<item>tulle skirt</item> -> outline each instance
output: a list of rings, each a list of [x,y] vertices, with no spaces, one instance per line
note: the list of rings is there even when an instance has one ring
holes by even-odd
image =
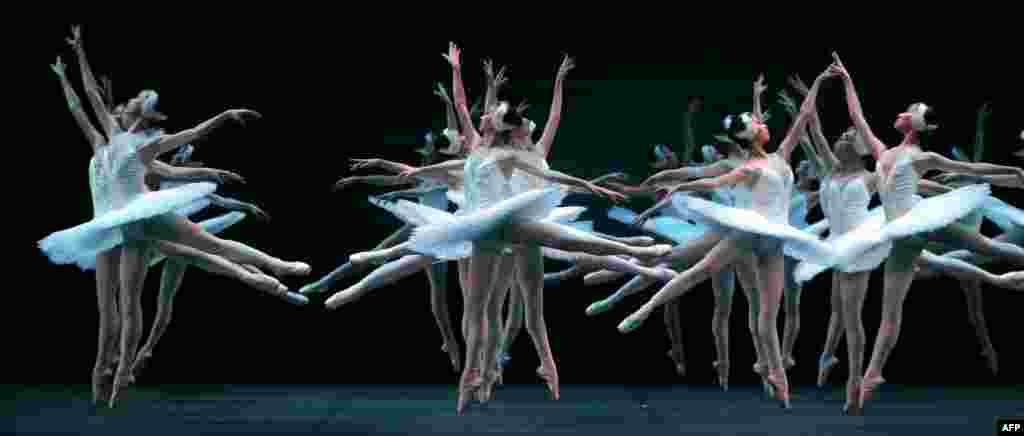
[[[698,223],[710,222],[729,229],[732,235],[746,235],[755,241],[755,249],[759,246],[772,246],[774,241],[784,246],[791,256],[799,260],[818,259],[831,259],[835,253],[830,246],[813,234],[797,229],[786,223],[774,221],[752,210],[726,206],[691,196],[675,195],[672,199],[673,206],[685,216],[696,216]]]
[[[215,191],[217,187],[214,183],[201,182],[187,184],[171,189],[148,192],[138,195],[123,206],[98,216],[87,222],[74,227],[53,233],[39,241],[37,245],[54,264],[74,264],[85,270],[95,269],[95,258],[98,254],[116,247],[134,236],[125,234],[124,227],[188,207],[199,200]]]
[[[408,240],[408,248],[418,253],[445,260],[461,259],[471,256],[473,244],[506,245],[506,238],[503,233],[505,225],[513,222],[551,219],[564,221],[577,218],[584,208],[559,209],[558,206],[566,196],[566,191],[556,188],[547,188],[528,191],[486,207],[459,214],[454,214],[404,200],[387,202],[371,197],[371,202],[387,210],[405,222],[417,226]]]
[[[683,245],[704,235],[712,227],[702,224],[694,224],[683,219],[677,214],[667,214],[650,218],[643,225],[643,230],[662,238],[670,240],[679,245]],[[607,216],[611,219],[630,226],[639,215],[631,210],[619,207],[614,207],[608,210]]]
[[[905,238],[938,230],[956,222],[984,204],[989,197],[990,189],[988,185],[970,185],[944,194],[917,201],[915,205],[903,215],[888,221],[884,214],[873,213],[869,218],[852,230],[833,239],[830,243],[834,248],[836,255],[828,262],[814,262],[820,265],[807,264],[797,266],[796,281],[803,283],[822,271],[834,267],[843,270],[866,261],[872,251],[887,244]]]

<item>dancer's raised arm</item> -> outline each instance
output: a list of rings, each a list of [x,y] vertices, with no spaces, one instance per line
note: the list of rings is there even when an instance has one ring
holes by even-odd
[[[808,126],[800,137],[799,144],[804,152],[809,157],[821,174],[826,174],[836,165],[829,165],[836,161],[829,162],[828,158],[833,157],[827,141],[821,131],[817,108],[813,112]],[[796,103],[784,89],[778,93],[779,98],[779,102],[790,116],[794,122],[799,114]],[[813,135],[806,134],[809,129]]]
[[[191,143],[207,135],[228,120],[234,120],[244,124],[247,119],[258,119],[262,116],[254,111],[243,109],[232,109],[224,112],[192,128],[172,134],[161,134],[139,147],[138,154],[142,162],[147,165],[161,155],[186,144]]]
[[[834,52],[833,56],[835,64],[830,69],[842,79],[846,93],[848,110],[852,123],[861,135],[862,138],[871,149],[873,156],[876,160],[880,159],[882,154],[887,150],[887,146],[874,134],[866,120],[857,92],[851,77],[848,71],[839,59],[838,54]]]
[[[777,151],[784,160],[789,162],[793,148],[804,134],[806,125],[815,112],[815,107],[818,91],[822,82],[833,75],[830,68],[819,75],[815,80],[803,102],[800,111],[780,145]]]
[[[455,132],[459,132],[459,127],[453,103],[442,83],[436,83],[437,88],[433,93],[437,96],[444,102],[446,111],[446,129]]]
[[[454,95],[454,105],[460,121],[462,134],[466,137],[467,147],[475,147],[478,141],[479,135],[472,123],[470,112],[467,105],[467,97],[462,80],[460,58],[460,51],[453,41],[450,45],[448,53],[442,55],[452,67],[453,75],[453,80],[452,91]],[[484,108],[485,113],[489,108]]]
[[[56,63],[50,67],[58,77],[60,81],[69,109],[78,125],[89,141],[91,146],[94,151],[102,144],[106,142],[105,136],[99,133],[91,123],[81,104],[81,101],[70,83],[67,79],[65,73],[65,66],[60,57],[57,57]]]
[[[523,160],[516,155],[510,153],[498,158],[500,162],[505,163],[510,165],[529,174],[542,178],[551,182],[557,183],[571,187],[576,187],[607,198],[615,202],[624,201],[626,198],[623,194],[601,187],[589,181],[578,178],[556,171],[547,169],[543,169]]]
[[[575,67],[572,59],[567,54],[563,60],[557,73],[554,88],[554,92],[548,119],[546,122],[544,130],[540,140],[536,145],[537,151],[546,159],[550,153],[551,147],[559,126],[561,117],[564,81],[569,71]]]
[[[99,122],[101,127],[106,135],[111,135],[117,125],[107,106],[103,101],[101,92],[93,74],[85,54],[84,47],[81,36],[81,26],[72,26],[72,37],[67,39],[68,44],[72,46],[77,56],[80,66],[85,93]]]
[[[753,85],[753,114],[760,122],[766,122],[762,108],[761,101],[761,96],[767,88],[764,84],[764,74],[761,74]]]
[[[501,86],[503,86],[509,80],[505,76],[505,68],[503,67],[495,74],[492,60],[483,60],[485,74],[487,82],[487,87],[485,97],[484,108],[490,108],[497,104],[497,96]]]
[[[683,126],[683,162],[692,162],[696,160],[697,156],[697,147],[694,133],[693,120],[695,114],[701,110],[703,106],[703,97],[691,97],[688,102],[686,112],[684,113]]]

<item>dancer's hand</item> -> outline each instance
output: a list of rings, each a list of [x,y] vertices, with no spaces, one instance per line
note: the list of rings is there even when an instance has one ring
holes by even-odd
[[[499,69],[496,75],[493,79],[493,85],[497,90],[503,86],[508,83],[508,78],[506,74],[506,67],[504,66]]]
[[[565,55],[563,60],[559,68],[557,78],[559,79],[563,79],[567,76],[568,72],[572,70],[575,66],[573,59],[567,55]]]
[[[217,169],[209,169],[209,177],[216,180],[220,184],[231,183],[235,182],[245,184],[245,179],[241,176],[235,173],[229,171]]]
[[[839,57],[837,52],[833,52],[832,55],[834,62],[829,68],[832,72],[844,80],[849,80],[850,76],[848,71],[843,63]]]
[[[763,72],[754,83],[753,88],[755,95],[761,95],[768,89],[764,83],[765,78]]]
[[[233,109],[228,111],[227,110],[227,115],[233,120],[243,125],[245,125],[247,121],[252,120],[257,120],[263,117],[257,112],[251,110],[245,109]]]
[[[264,221],[270,221],[271,219],[267,213],[257,206],[253,204],[248,204],[246,211],[254,215]]]
[[[799,108],[796,103],[788,93],[784,90],[780,90],[778,94],[779,100],[779,104],[786,108],[787,111],[791,113],[795,113],[799,112]]]
[[[74,49],[77,50],[82,48],[81,27],[80,25],[74,25],[71,30],[72,30],[72,38],[66,38],[66,42]]]
[[[438,97],[442,99],[446,103],[451,103],[451,99],[443,85],[440,83],[436,83],[437,87],[434,91],[433,94]]]
[[[687,109],[689,113],[695,113],[700,112],[703,108],[703,102],[704,104],[703,98],[698,96],[699,97],[691,97],[688,102],[688,107]]]
[[[337,192],[343,190],[359,181],[359,177],[347,177],[341,179],[332,186],[332,192]]]
[[[398,174],[398,177],[404,180],[412,179],[412,178],[416,177],[420,174],[421,170],[420,168],[413,168],[413,169],[402,172]]]
[[[983,122],[989,118],[991,114],[990,106],[988,102],[986,102],[979,108],[978,113],[978,119]],[[1021,139],[1024,139],[1024,132],[1022,132]]]
[[[449,46],[449,50],[447,54],[442,55],[449,63],[453,68],[460,68],[460,51],[454,42],[450,42]]]
[[[796,74],[795,74],[788,77],[787,81],[790,86],[804,97],[809,93],[809,88],[805,82]]]
[[[588,182],[586,186],[588,190],[595,194],[606,198],[610,200],[615,203],[618,203],[626,200],[626,196],[623,194]]]
[[[65,77],[65,73],[66,65],[62,61],[61,57],[58,56],[55,64],[51,64],[50,66],[52,70],[58,77],[63,78]]]
[[[365,170],[375,168],[379,168],[382,161],[379,159],[350,159],[350,171]]]

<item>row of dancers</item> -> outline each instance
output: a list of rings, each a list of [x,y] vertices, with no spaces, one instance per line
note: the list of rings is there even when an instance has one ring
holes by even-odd
[[[324,305],[333,310],[409,275],[425,270],[430,284],[432,310],[453,368],[461,374],[456,408],[460,413],[470,401],[489,402],[510,360],[509,348],[524,326],[541,361],[537,371],[555,400],[559,397],[558,373],[544,320],[543,289],[573,277],[594,286],[628,275],[636,276],[614,294],[587,307],[590,317],[612,310],[622,300],[659,282],[663,288],[618,326],[624,334],[635,330],[662,305],[673,346],[668,355],[685,371],[677,298],[708,278],[716,295],[714,327],[719,384],[729,386],[728,319],[736,278],[750,303],[750,331],[757,357],[754,366],[770,395],[789,407],[788,370],[799,326],[799,292],[803,282],[833,268],[833,312],[818,382],[822,383],[836,359],[833,355],[840,334],[847,336],[850,365],[845,411],[857,415],[882,377],[882,369],[898,338],[902,302],[914,277],[944,274],[960,278],[980,300],[980,282],[1021,290],[1024,273],[993,274],[977,266],[1004,260],[1021,265],[1024,253],[1014,237],[1024,213],[990,196],[988,185],[1021,187],[1024,177],[1021,168],[983,163],[978,152],[973,160],[952,160],[925,150],[936,128],[933,108],[916,102],[893,125],[905,138],[896,148],[881,143],[865,120],[851,77],[837,56],[809,87],[795,78],[792,83],[804,101],[782,98],[793,120],[785,137],[772,153],[766,150],[770,137],[761,103],[763,78],[754,83],[753,110],[727,117],[714,144],[700,149],[705,162],[697,162],[690,117],[682,159],[664,145],[652,149],[652,164],[661,171],[634,187],[621,172],[588,181],[551,169],[547,163],[561,119],[564,82],[575,64],[567,56],[558,68],[550,113],[538,141],[533,141],[537,124],[526,117],[527,105],[512,106],[497,96],[509,78],[485,61],[488,87],[482,104],[471,110],[462,81],[461,53],[453,43],[444,57],[452,68],[451,96],[442,85],[435,92],[445,103],[447,149],[438,149],[439,137],[427,136],[419,166],[379,159],[355,159],[352,170],[380,169],[389,175],[353,176],[337,182],[338,190],[359,182],[399,189],[369,200],[407,223],[372,250],[353,254],[348,262],[294,294],[276,278],[311,273],[309,264],[283,261],[247,245],[213,235],[251,214],[267,217],[257,206],[215,195],[218,184],[242,177],[190,161],[191,145],[221,123],[259,118],[252,110],[229,110],[185,132],[167,134],[155,126],[167,117],[156,110],[157,94],[148,89],[122,105],[115,105],[109,80],[97,83],[86,60],[79,29],[68,39],[78,58],[87,97],[101,127],[92,126],[59,61],[53,67],[61,81],[70,109],[94,149],[89,171],[95,218],[83,224],[47,236],[38,245],[51,261],[95,270],[100,314],[99,344],[93,374],[94,400],[111,404],[149,360],[169,320],[174,298],[187,265],[232,278],[297,305],[307,304],[309,295],[329,292],[343,279],[370,270],[359,282],[331,295]],[[616,206],[607,211],[609,218],[641,227],[652,236],[614,236],[595,231],[593,222],[579,220],[586,207],[562,207],[561,202],[572,192],[590,193],[619,203],[634,195],[654,195],[659,203],[641,214]],[[842,80],[853,126],[831,146],[826,141],[816,107],[818,89],[825,80]],[[885,282],[882,324],[870,365],[862,372],[864,332],[859,318],[869,272],[884,264]],[[149,267],[164,259],[159,309],[149,340],[141,347],[141,288]],[[456,261],[464,308],[460,332],[466,347],[461,351],[445,302],[448,261]],[[188,218],[213,204],[233,211],[196,224]],[[982,216],[997,223],[1008,233],[994,239],[979,232]],[[573,264],[568,270],[544,274],[544,257]],[[788,314],[781,345],[775,325],[780,304]],[[807,224],[808,211],[819,204],[827,220]],[[919,177],[932,169],[946,172],[940,183]],[[805,156],[794,174],[790,161],[798,145]],[[867,209],[874,192],[883,200],[880,209]],[[864,155],[879,162],[874,172],[863,165]],[[179,149],[169,165],[156,157]],[[700,109],[694,100],[689,113]]]

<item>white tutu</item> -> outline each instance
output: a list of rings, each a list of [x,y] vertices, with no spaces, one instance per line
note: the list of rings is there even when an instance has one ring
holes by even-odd
[[[243,220],[247,216],[244,212],[234,211],[219,216],[196,223],[202,229],[211,234],[217,234],[234,225]],[[167,257],[155,250],[148,263],[151,268]]]
[[[119,133],[111,138],[110,143],[97,149],[90,163],[90,182],[95,210],[93,219],[80,225],[54,233],[39,241],[37,245],[52,262],[59,264],[75,264],[84,269],[94,269],[96,255],[120,245],[125,241],[123,226],[172,212],[190,205],[215,191],[217,186],[212,183],[191,183],[168,189],[153,192],[146,189],[143,180],[146,168],[138,157],[138,149],[153,138],[147,134],[129,133]]]
[[[871,271],[875,269],[889,256],[892,246],[891,241],[876,246],[858,256],[852,263],[835,266],[838,271],[851,273],[856,272]],[[802,261],[797,266],[793,273],[797,283],[802,284],[810,280],[822,272],[829,270],[829,266],[810,262]],[[860,224],[866,228],[881,231],[885,224],[884,209],[879,206],[869,212],[869,217]],[[830,234],[825,243],[836,245],[843,235]],[[824,232],[827,228],[827,220],[822,221],[811,226],[812,227],[822,224],[819,234]]]
[[[543,220],[552,216],[566,195],[564,190],[556,188],[548,188],[528,191],[487,207],[457,215],[404,200],[393,202],[386,202],[371,197],[370,202],[387,210],[402,220],[417,227],[413,231],[408,241],[409,248],[416,252],[441,259],[460,259],[470,256],[472,249],[472,242],[487,239],[502,226],[510,222],[525,220]],[[561,219],[578,217],[583,208],[570,208],[556,217]]]
[[[822,266],[829,267],[840,265],[851,264],[866,252],[880,245],[916,234],[937,230],[954,223],[982,205],[989,198],[990,190],[989,185],[970,185],[941,195],[920,200],[905,214],[900,217],[881,224],[874,217],[851,231],[837,238],[832,242],[836,255],[831,262],[824,262]]]
[[[994,223],[1004,232],[1009,232],[1015,229],[1024,227],[1024,211],[1016,207],[1012,206],[997,198],[989,196],[985,201],[981,207],[983,216]]]
[[[121,245],[124,241],[122,226],[171,212],[189,205],[199,199],[214,192],[217,186],[212,183],[202,182],[189,184],[171,189],[145,193],[137,196],[122,207],[113,210],[80,225],[51,234],[38,242],[38,246],[51,261],[57,264],[75,264],[84,270],[95,269],[95,258],[98,254]]]
[[[648,219],[642,226],[643,230],[658,236],[672,241],[679,245],[683,245],[704,235],[708,229],[707,226],[691,223],[674,215],[662,215]],[[631,210],[619,207],[614,207],[608,210],[607,216],[611,219],[629,225],[635,221],[638,215]]]
[[[831,259],[834,255],[832,248],[812,234],[795,228],[786,223],[775,222],[752,210],[736,208],[722,205],[690,196],[677,196],[672,197],[673,206],[685,214],[696,214],[700,216],[700,221],[709,221],[733,229],[748,233],[764,236],[781,240],[789,249],[791,257],[801,260],[814,259]]]

